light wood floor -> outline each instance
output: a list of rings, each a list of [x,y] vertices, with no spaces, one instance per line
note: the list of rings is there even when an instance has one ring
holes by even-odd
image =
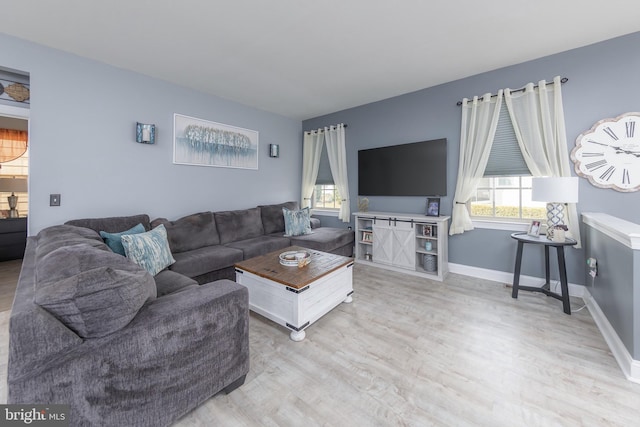
[[[510,298],[510,289],[497,283],[456,275],[441,283],[357,264],[354,273],[354,300],[352,304],[342,304],[309,328],[305,340],[298,343],[291,341],[286,330],[252,313],[250,324],[251,369],[245,384],[229,395],[215,396],[177,422],[177,426],[548,426],[640,426],[640,386],[625,379],[587,310],[568,316],[562,312],[561,302],[537,293],[521,292],[518,301]],[[8,312],[0,314],[0,403],[6,402],[6,356]],[[572,300],[573,308],[580,305],[580,300]]]

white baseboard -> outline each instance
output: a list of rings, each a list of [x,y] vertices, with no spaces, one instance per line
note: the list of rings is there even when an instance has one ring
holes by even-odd
[[[449,263],[449,272],[490,280],[502,283],[513,284],[513,273],[492,270],[453,263]],[[525,286],[542,287],[546,279],[539,277],[520,275],[520,285]],[[584,297],[586,288],[582,285],[568,283],[569,295],[576,297]],[[552,286],[555,286],[555,281],[552,281]],[[560,286],[558,282],[558,291]]]
[[[580,285],[569,283],[569,295],[582,298],[621,369],[623,373],[628,380],[636,383],[640,383],[640,361],[632,358],[628,350],[611,325],[595,300],[591,295],[587,287]],[[459,264],[449,263],[449,268],[450,272],[509,284],[513,284],[513,274],[511,273],[463,265]],[[524,286],[542,286],[544,283],[544,278],[520,275],[520,283]]]
[[[625,376],[629,380],[636,383],[640,383],[640,361],[633,359],[626,347],[604,314],[594,298],[591,295],[589,291],[585,287],[585,295],[583,298],[593,318]]]

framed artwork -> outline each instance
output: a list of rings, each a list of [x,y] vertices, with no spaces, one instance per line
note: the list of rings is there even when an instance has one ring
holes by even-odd
[[[432,229],[431,225],[424,225],[423,228],[423,236],[426,236],[431,237],[432,235]]]
[[[178,114],[174,114],[174,164],[222,167],[249,169],[258,169],[258,132],[250,130]]]
[[[427,204],[426,215],[429,216],[435,216],[435,217],[439,216],[440,212],[440,198],[427,198]]]
[[[541,223],[537,220],[533,220],[531,223],[527,232],[528,235],[536,237],[539,236],[540,232],[540,227]]]

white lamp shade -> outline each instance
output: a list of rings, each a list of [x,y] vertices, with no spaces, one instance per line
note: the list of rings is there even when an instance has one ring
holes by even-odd
[[[21,178],[0,178],[0,192],[27,192],[28,188],[27,179]]]
[[[576,177],[545,177],[541,178],[532,178],[532,200],[540,202],[561,203],[578,203],[579,179]]]

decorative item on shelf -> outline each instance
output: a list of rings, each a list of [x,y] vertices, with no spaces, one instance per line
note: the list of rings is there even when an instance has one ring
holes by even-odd
[[[431,198],[427,198],[426,212],[426,216],[432,216],[436,217],[440,215],[440,198],[433,198],[429,197]]]
[[[424,225],[422,229],[423,232],[423,236],[431,237],[432,235],[432,226],[430,225]]]
[[[366,252],[364,256],[364,259],[367,261],[372,261],[372,254],[368,252]]]
[[[578,190],[579,182],[577,177],[545,177],[543,178],[533,178],[532,183],[532,201],[547,202],[547,238],[551,241],[553,232],[553,227],[557,225],[565,225],[564,219],[568,213],[565,207],[566,203],[578,203]]]
[[[432,242],[430,241],[426,241],[425,244],[425,250],[427,251],[431,251],[432,249]]]
[[[136,142],[140,143],[151,144],[155,143],[155,124],[144,124],[137,121],[136,130]]]
[[[527,235],[535,237],[539,236],[540,232],[540,230],[541,222],[537,220],[533,220],[531,223],[527,232]]]
[[[279,145],[277,144],[269,144],[269,157],[274,158],[278,158],[279,156]]]
[[[16,208],[17,208],[18,196],[15,195],[15,192],[23,193],[28,191],[27,179],[23,178],[17,178],[14,177],[10,178],[0,178],[0,192],[11,192],[11,195],[7,197],[8,202],[10,210],[9,211],[9,218],[18,218],[19,214]]]
[[[372,242],[373,240],[373,233],[369,231],[363,231],[363,235],[362,236],[363,242]]]
[[[358,210],[361,212],[367,212],[369,208],[369,199],[367,198],[358,198]]]
[[[568,231],[568,227],[567,226],[563,224],[564,225],[555,225],[552,229],[551,239],[553,242],[557,242],[561,243],[565,242],[566,235],[566,231]]]
[[[423,267],[425,271],[430,272],[435,272],[437,269],[437,258],[435,255],[429,254],[424,254],[423,263]]]

